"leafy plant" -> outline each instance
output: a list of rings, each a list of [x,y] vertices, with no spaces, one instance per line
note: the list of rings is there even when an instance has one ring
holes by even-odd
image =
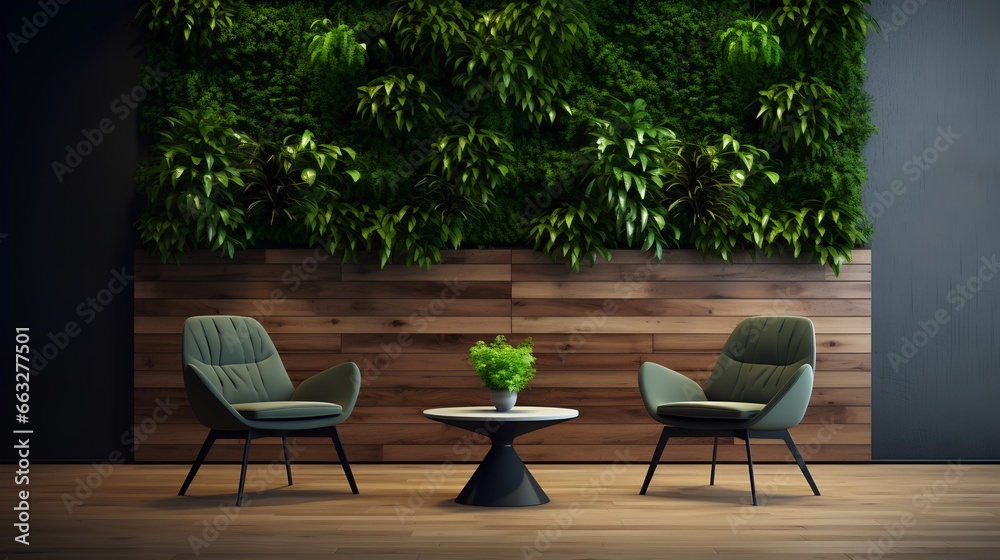
[[[383,76],[374,80],[367,85],[358,88],[358,104],[357,111],[362,117],[374,120],[380,130],[388,137],[391,133],[393,123],[398,132],[410,132],[419,123],[421,118],[437,118],[443,121],[446,113],[440,108],[441,97],[429,85],[411,72],[404,77],[392,75]]]
[[[487,387],[493,390],[506,390],[513,393],[519,392],[527,388],[536,373],[534,366],[536,359],[533,354],[533,342],[531,337],[527,337],[515,347],[508,343],[504,335],[497,335],[495,341],[489,343],[479,340],[469,350],[471,362],[479,376]]]
[[[799,205],[785,209],[771,219],[772,229],[768,242],[778,240],[784,243],[796,258],[804,252],[808,255],[809,259],[831,267],[838,276],[842,265],[850,261],[852,249],[863,241],[863,235],[858,227],[862,216],[851,207],[825,192],[824,198],[805,201]]]
[[[735,66],[747,65],[777,67],[781,62],[784,55],[778,36],[772,33],[772,29],[768,23],[752,17],[737,20],[719,36],[728,62]]]
[[[432,62],[444,61],[449,55],[454,44],[466,41],[466,32],[471,25],[474,16],[457,0],[407,0],[400,5],[393,18],[391,28],[395,31],[401,47],[406,52]]]
[[[356,33],[352,28],[342,23],[335,26],[330,19],[315,20],[309,27],[314,32],[308,40],[307,48],[311,62],[314,66],[327,69],[335,74],[339,75],[362,66],[365,62],[367,53],[365,44],[357,42],[355,38]]]
[[[184,42],[188,42],[193,34],[201,45],[212,46],[212,35],[219,30],[227,29],[233,25],[232,13],[226,3],[218,0],[147,0],[139,8],[135,18],[147,21],[149,29],[153,31],[165,31],[173,37],[183,36]]]
[[[221,124],[217,115],[211,110],[194,110],[175,108],[172,116],[165,117],[168,127],[160,132],[160,140],[153,148],[149,165],[150,181],[140,186],[140,191],[148,197],[147,207],[138,224],[141,239],[166,261],[176,252],[202,248],[218,250],[232,258],[237,248],[244,248],[254,233],[247,223],[238,196],[244,185],[240,169],[242,137],[231,129]]]
[[[263,211],[268,213],[268,223],[273,225],[277,217],[282,216],[290,222],[301,221],[304,200],[309,197],[321,202],[328,197],[337,197],[336,186],[350,179],[356,182],[361,178],[360,172],[354,169],[340,170],[337,164],[344,158],[354,159],[356,155],[354,150],[326,144],[318,144],[310,131],[306,130],[302,135],[288,135],[282,142],[267,141],[246,143],[245,184],[249,214]]]
[[[659,259],[664,249],[680,238],[680,230],[667,220],[667,211],[659,204],[665,197],[663,179],[666,155],[675,143],[675,133],[661,125],[652,125],[642,98],[630,103],[614,100],[608,111],[609,119],[594,119],[591,134],[596,146],[585,148],[584,152],[594,155],[594,161],[589,170],[590,179],[585,192],[605,205],[615,216],[617,230],[621,232],[628,246],[641,245],[642,250],[653,250]],[[670,239],[664,236],[664,230],[672,230],[673,234]]]
[[[558,108],[571,115],[570,105],[560,98],[566,91],[566,83],[558,78],[557,68],[562,57],[579,48],[589,35],[589,27],[578,0],[539,0],[534,2],[511,2],[501,9],[486,11],[475,21],[461,46],[451,60],[454,72],[453,83],[464,88],[471,97],[482,97],[490,88],[504,104],[509,99],[539,125],[547,118],[550,123],[555,121]]]
[[[779,178],[777,174],[763,169],[763,165],[768,159],[768,152],[746,144],[741,144],[730,135],[726,134],[716,143],[707,139],[699,143],[693,142],[680,143],[674,148],[665,172],[664,189],[670,210],[685,213],[694,227],[706,226],[710,228],[731,219],[733,205],[739,206],[748,201],[748,195],[742,188],[750,176],[759,172],[776,185]]]
[[[612,257],[611,249],[616,238],[613,228],[608,225],[604,207],[593,208],[584,200],[575,204],[565,203],[532,220],[529,231],[529,238],[533,240],[535,250],[540,250],[554,259],[565,259],[575,272],[579,272],[581,262],[585,257],[592,266],[599,256],[609,261]]]
[[[844,109],[840,94],[819,78],[800,74],[799,79],[788,83],[779,83],[759,92],[760,109],[757,115],[766,130],[776,137],[786,152],[790,150],[792,145],[801,142],[817,153],[829,154],[832,149],[826,141],[834,134],[840,135],[843,131],[843,123],[840,116]]]
[[[809,52],[819,53],[839,50],[845,42],[852,41],[864,44],[867,31],[878,29],[874,19],[867,11],[865,7],[871,0],[782,0],[782,4],[773,12],[771,19],[778,25],[790,46],[802,49],[803,40],[808,46]]]
[[[476,127],[478,119],[474,118],[469,122],[457,123],[448,134],[442,134],[434,144],[428,158],[430,166],[428,173],[417,184],[425,194],[442,203],[457,197],[473,206],[488,203],[492,192],[508,172],[513,153],[513,146],[504,135],[492,130]]]

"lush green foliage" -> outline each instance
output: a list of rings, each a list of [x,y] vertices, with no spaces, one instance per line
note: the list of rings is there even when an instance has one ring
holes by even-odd
[[[832,150],[832,146],[826,142],[832,134],[841,134],[843,130],[840,114],[845,111],[841,97],[832,87],[815,77],[808,77],[803,74],[793,82],[776,84],[760,92],[761,107],[757,115],[761,118],[765,129],[779,139],[785,151],[789,151],[792,144],[802,142],[814,151],[829,154]]]
[[[253,0],[224,5],[202,0],[149,0],[139,12],[154,32],[146,57],[168,75],[144,106],[142,128],[162,141],[139,173],[140,189],[150,200],[139,227],[151,250],[164,255],[195,248],[214,248],[228,254],[259,241],[319,245],[342,252],[345,259],[375,254],[382,265],[398,262],[428,267],[440,261],[443,248],[529,244],[578,271],[582,262],[611,258],[611,249],[636,246],[658,254],[672,246],[694,246],[710,255],[730,259],[734,250],[795,252],[835,266],[872,232],[861,211],[860,189],[867,177],[861,150],[873,130],[865,87],[864,38],[873,25],[863,0],[688,0],[621,2],[610,0],[345,0],[341,2]],[[209,116],[207,133],[239,136],[231,145],[214,141],[225,153],[205,143],[190,148],[208,152],[229,185],[214,177],[211,197],[182,174],[176,185],[162,182],[168,144],[184,140],[160,134],[176,129],[174,106]],[[218,167],[218,156],[229,157],[230,171]]]
[[[529,336],[516,346],[509,345],[504,335],[497,335],[495,341],[488,343],[477,341],[475,345],[470,348],[470,361],[487,388],[495,390],[505,390],[516,393],[526,389],[536,373],[534,366],[536,359],[533,354],[533,341]]]
[[[141,5],[136,19],[146,20],[149,30],[163,31],[175,38],[181,36],[184,42],[190,41],[193,34],[196,38],[198,43],[211,46],[212,42],[211,38],[217,28],[221,29],[231,27],[233,23],[232,15],[226,3],[219,0],[149,0]]]
[[[835,51],[842,48],[845,42],[851,41],[864,43],[868,30],[876,28],[875,20],[865,10],[869,0],[782,0],[781,5],[775,9],[772,19],[783,28],[789,45],[800,48],[800,52],[805,52],[821,54],[827,51]],[[802,45],[803,40],[809,46]]]
[[[142,190],[149,200],[149,208],[138,223],[142,240],[156,248],[165,259],[185,250],[210,248],[232,257],[237,248],[244,248],[253,233],[246,221],[244,207],[238,203],[239,191],[244,185],[240,168],[242,136],[220,123],[216,114],[210,110],[199,111],[176,109],[173,115],[166,118],[167,127],[160,132],[160,141],[152,148],[154,164],[144,171],[149,175],[149,181],[143,183]]]
[[[355,38],[355,31],[350,27],[342,23],[334,26],[332,21],[328,19],[314,21],[309,28],[315,32],[309,39],[308,48],[311,62],[320,68],[324,68],[334,74],[339,75],[353,70],[365,63],[367,45],[358,43]]]
[[[724,31],[720,36],[727,61],[734,65],[769,66],[774,67],[779,65],[784,55],[779,38],[773,34],[769,24],[756,18],[737,19],[731,27]]]
[[[274,226],[277,219],[281,218],[296,224],[301,221],[304,209],[338,198],[334,185],[342,184],[349,178],[357,182],[361,174],[355,169],[342,170],[336,165],[344,156],[353,160],[356,156],[353,150],[326,144],[317,144],[313,134],[308,130],[300,135],[289,135],[282,142],[266,141],[245,143],[244,166],[248,169],[244,172],[248,215],[263,213],[267,226]]]

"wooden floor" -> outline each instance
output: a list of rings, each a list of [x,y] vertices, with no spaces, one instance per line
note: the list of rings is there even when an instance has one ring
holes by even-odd
[[[452,501],[472,472],[474,465],[355,465],[361,495],[351,495],[339,465],[294,465],[295,486],[285,486],[282,466],[252,465],[244,508],[232,508],[238,465],[207,465],[184,498],[175,495],[188,467],[181,465],[121,465],[102,469],[80,465],[32,465],[30,485],[30,546],[16,544],[11,533],[12,477],[4,477],[4,533],[9,535],[0,551],[7,558],[176,560],[193,558],[230,559],[334,558],[411,560],[500,558],[505,559],[697,559],[701,558],[778,559],[1000,559],[1000,465],[870,465],[818,464],[811,467],[823,495],[815,498],[793,465],[758,465],[757,480],[763,506],[749,507],[745,465],[721,465],[715,487],[708,486],[708,465],[661,464],[646,497],[637,494],[647,467],[636,457],[614,464],[529,466],[552,500],[548,505],[524,508],[483,508],[457,505]]]

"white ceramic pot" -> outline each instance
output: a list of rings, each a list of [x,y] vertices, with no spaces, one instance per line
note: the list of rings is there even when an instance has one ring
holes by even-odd
[[[511,410],[515,405],[518,393],[505,390],[495,390],[491,389],[490,392],[492,405],[493,404],[498,412],[505,412]]]

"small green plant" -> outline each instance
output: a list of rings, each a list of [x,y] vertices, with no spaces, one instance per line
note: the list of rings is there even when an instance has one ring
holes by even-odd
[[[749,196],[741,189],[750,177],[760,171],[774,185],[780,179],[776,173],[764,170],[763,165],[768,159],[768,152],[747,144],[741,144],[730,135],[724,133],[720,141],[684,142],[677,145],[668,164],[664,187],[669,203],[669,210],[679,212],[688,217],[693,227],[703,224],[711,225],[725,220],[732,215],[731,206],[745,203]]]
[[[808,200],[786,209],[772,217],[771,223],[774,228],[769,240],[776,240],[785,243],[795,257],[804,252],[811,261],[830,266],[837,276],[843,264],[851,261],[851,250],[865,239],[859,227],[862,219],[851,206],[825,192],[823,199]]]
[[[832,134],[840,135],[843,131],[843,123],[840,115],[844,109],[841,95],[819,78],[800,74],[799,79],[786,83],[779,83],[759,92],[760,109],[756,117],[761,118],[763,127],[778,139],[786,152],[791,150],[791,146],[801,142],[812,149],[814,153],[830,154],[833,150],[827,141]]]
[[[363,118],[373,120],[379,129],[388,137],[393,133],[392,126],[400,133],[412,132],[414,126],[426,120],[444,121],[446,117],[444,110],[440,106],[441,96],[425,82],[411,72],[404,77],[392,75],[383,76],[371,81],[368,85],[359,87],[357,112]]]
[[[334,25],[330,19],[315,20],[309,28],[314,32],[309,39],[307,46],[311,63],[318,68],[324,68],[336,75],[343,74],[363,65],[365,61],[367,52],[365,44],[356,42],[355,31],[350,27],[344,24]]]
[[[776,67],[780,64],[784,55],[777,36],[772,33],[773,30],[768,23],[754,18],[737,19],[731,27],[724,31],[720,36],[725,54],[728,62],[734,65],[754,65]]]
[[[300,135],[289,135],[281,142],[273,141],[251,142],[246,143],[245,183],[249,214],[264,212],[270,225],[274,225],[276,219],[282,216],[290,222],[300,222],[304,200],[313,197],[321,202],[329,196],[337,197],[336,187],[350,179],[356,182],[360,179],[360,173],[353,169],[341,170],[337,164],[344,159],[353,159],[357,156],[352,149],[317,143],[313,134],[307,129]]]
[[[514,393],[524,390],[535,376],[536,370],[534,366],[536,359],[533,354],[533,341],[529,336],[516,346],[511,346],[506,340],[505,335],[497,335],[494,342],[487,343],[480,341],[470,348],[470,360],[480,378],[489,389],[496,390],[504,390]]]
[[[573,271],[580,272],[580,265],[584,258],[588,259],[591,265],[595,264],[598,257],[610,262],[612,256],[611,249],[616,238],[613,227],[607,225],[614,220],[607,216],[611,213],[602,207],[591,207],[585,199],[576,203],[564,203],[558,207],[533,219],[530,225],[529,236],[534,243],[534,248],[545,253],[554,259],[565,259]]]

